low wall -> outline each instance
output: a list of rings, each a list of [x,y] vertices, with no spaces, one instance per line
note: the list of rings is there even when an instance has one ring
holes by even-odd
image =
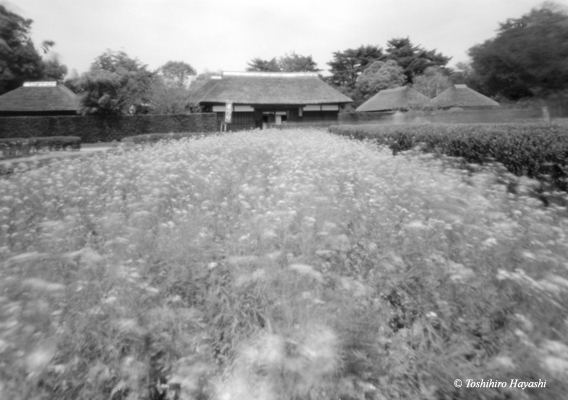
[[[471,110],[449,111],[444,110],[432,111],[414,111],[390,113],[357,112],[343,113],[339,113],[338,124],[361,124],[370,123],[374,124],[379,123],[392,124],[405,123],[495,123],[520,122],[524,120],[528,120],[543,119],[542,111],[538,109],[493,109],[491,110]]]
[[[79,136],[83,143],[108,142],[122,139],[123,137],[146,133],[217,132],[216,117],[215,113],[200,113],[198,114],[168,115],[132,115],[110,116],[52,116],[30,117],[0,117],[0,138],[17,138],[56,136]]]

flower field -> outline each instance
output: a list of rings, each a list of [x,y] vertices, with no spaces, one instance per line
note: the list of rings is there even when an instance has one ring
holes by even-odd
[[[499,162],[511,173],[520,176],[525,175],[545,183],[546,191],[568,191],[568,125],[566,120],[556,120],[553,124],[539,123],[459,124],[343,125],[329,128],[333,133],[361,139],[370,139],[390,147],[394,153],[411,149],[419,145],[424,152],[442,154],[463,159],[468,162],[476,163]]]
[[[528,194],[535,181],[518,177],[516,194],[497,182],[490,168],[479,168],[477,173],[444,167],[443,160],[420,152],[393,153],[370,142],[351,140],[314,129],[252,131],[123,148],[104,154],[54,162],[41,168],[22,171],[0,181],[0,399],[40,399],[261,399],[564,399],[568,390],[568,219],[559,216],[567,211],[554,204],[547,208]],[[546,381],[545,388],[455,388],[455,380]]]

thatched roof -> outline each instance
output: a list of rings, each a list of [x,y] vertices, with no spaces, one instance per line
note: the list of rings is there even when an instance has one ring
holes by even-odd
[[[428,97],[410,87],[403,86],[395,88],[382,90],[365,102],[356,109],[357,112],[386,111],[391,110],[408,109],[412,107],[427,105],[429,101]]]
[[[500,107],[499,103],[475,91],[463,84],[458,84],[449,88],[431,100],[431,107],[448,108],[452,107],[469,108]]]
[[[259,72],[224,72],[221,77],[215,77],[206,82],[202,87],[192,94],[192,101],[198,103],[222,103],[231,102],[241,104],[272,104],[276,105],[283,104],[305,105],[312,104],[329,104],[348,103],[352,100],[327,84],[315,73],[281,73]]]
[[[78,96],[65,86],[59,85],[55,82],[30,82],[24,84],[24,86],[6,93],[0,97],[0,112],[39,112],[76,111],[79,106],[79,100]]]

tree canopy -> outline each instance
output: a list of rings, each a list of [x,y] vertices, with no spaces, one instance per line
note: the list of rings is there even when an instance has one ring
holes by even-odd
[[[6,92],[20,87],[25,81],[48,80],[62,81],[67,73],[67,67],[61,63],[55,54],[46,55],[46,60],[42,58],[29,36],[33,20],[24,18],[10,11],[4,6],[0,4],[0,95]],[[50,48],[54,46],[55,42],[46,39],[41,46],[44,54],[49,53]]]
[[[29,34],[33,20],[26,19],[10,11],[4,6],[0,4],[0,94],[7,92],[21,86],[24,81],[29,80],[37,80],[42,77],[41,58],[34,46],[32,41],[29,37]]]
[[[94,60],[89,71],[81,76],[75,86],[81,91],[81,114],[120,114],[125,113],[133,106],[139,105],[147,101],[150,87],[154,74],[148,70],[146,65],[141,64],[139,60],[131,58],[124,52],[108,50]]]
[[[385,59],[394,60],[403,68],[407,83],[412,83],[415,77],[423,74],[426,68],[435,66],[442,67],[446,65],[450,61],[451,57],[447,57],[433,50],[427,50],[419,46],[413,44],[409,38],[395,38],[388,41],[387,44]]]
[[[276,58],[272,58],[271,60],[264,60],[260,58],[253,58],[248,64],[247,71],[268,72],[278,72],[281,70]]]
[[[429,67],[425,69],[423,74],[414,77],[413,88],[430,98],[433,98],[440,94],[447,89],[452,86],[453,83],[449,76],[442,71],[439,67]]]
[[[312,56],[303,56],[293,52],[291,53],[279,58],[278,64],[282,72],[318,72],[322,69],[318,69],[316,62],[312,58]]]
[[[289,54],[286,54],[278,59],[275,57],[270,60],[264,60],[260,58],[253,58],[248,64],[247,71],[272,72],[317,72],[321,71],[317,66],[316,62],[312,59],[312,56],[303,56],[293,52]]]
[[[509,19],[501,24],[496,37],[475,46],[468,51],[472,61],[472,66],[478,76],[487,94],[492,95],[501,95],[514,100],[528,96],[544,96],[568,89],[568,18],[568,13],[559,6],[553,3],[545,3],[539,8],[534,8],[528,13],[517,19]]]
[[[357,80],[356,87],[361,93],[364,100],[366,100],[382,90],[402,86],[406,80],[403,69],[393,60],[387,60],[386,62],[380,61],[375,61],[361,74]]]
[[[327,64],[331,67],[332,76],[328,79],[330,83],[337,87],[346,87],[345,91],[355,89],[357,79],[369,65],[378,60],[382,60],[383,52],[381,48],[377,46],[368,45],[353,49],[348,49],[344,51],[338,51],[333,53],[333,60]]]
[[[196,70],[189,64],[185,62],[181,61],[169,61],[162,66],[156,71],[158,76],[162,78],[166,83],[174,85],[187,86],[191,78],[197,74]]]

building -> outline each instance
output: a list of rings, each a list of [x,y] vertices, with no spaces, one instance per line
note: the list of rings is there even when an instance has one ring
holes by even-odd
[[[428,97],[410,87],[404,86],[395,88],[382,90],[362,104],[354,111],[359,112],[383,112],[412,109],[413,108],[427,106],[430,100]]]
[[[76,115],[79,107],[79,97],[69,89],[63,85],[59,85],[54,81],[46,82],[27,82],[21,87],[6,93],[0,96],[0,116],[40,116],[63,115]]]
[[[220,76],[213,77],[209,80],[192,95],[192,102],[197,103],[202,106],[204,112],[215,112],[218,116],[218,124],[220,128],[225,122],[227,107],[231,108],[231,122],[226,125],[229,130],[237,130],[267,127],[272,125],[313,124],[331,124],[336,122],[341,108],[352,100],[325,83],[316,73],[304,72],[291,73],[257,72],[225,72]]]
[[[500,107],[499,103],[475,91],[463,84],[458,84],[449,88],[431,100],[430,105],[433,108],[440,108],[445,109],[457,107],[457,108],[470,109],[491,109]]]

